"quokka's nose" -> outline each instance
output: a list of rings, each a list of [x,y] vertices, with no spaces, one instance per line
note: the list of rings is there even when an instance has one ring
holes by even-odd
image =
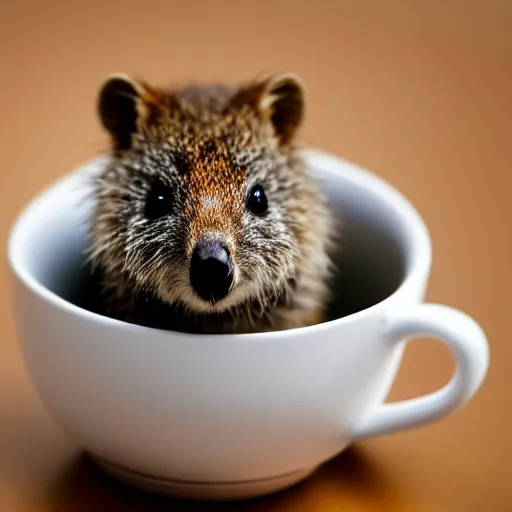
[[[190,278],[191,286],[199,297],[205,301],[214,303],[222,299],[227,296],[231,288],[233,281],[233,262],[228,249],[222,242],[215,240],[205,240],[197,243],[193,251],[190,267]]]

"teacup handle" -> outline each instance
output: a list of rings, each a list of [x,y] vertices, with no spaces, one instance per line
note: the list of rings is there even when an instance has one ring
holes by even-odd
[[[453,352],[456,362],[456,370],[449,383],[439,390],[421,397],[381,405],[357,426],[351,436],[353,441],[373,436],[388,434],[420,426],[441,419],[466,403],[476,392],[484,380],[489,364],[489,349],[486,337],[479,325],[466,314],[448,307],[435,304],[422,304],[400,309],[387,315],[385,326],[385,338],[390,343],[395,344],[412,337],[429,336],[437,338],[448,346]]]

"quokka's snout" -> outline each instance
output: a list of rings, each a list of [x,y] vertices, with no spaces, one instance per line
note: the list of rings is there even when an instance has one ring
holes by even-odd
[[[229,293],[234,283],[234,261],[230,250],[225,242],[219,237],[201,238],[196,244],[192,252],[190,263],[190,283],[197,296],[206,302],[215,303],[225,298]]]

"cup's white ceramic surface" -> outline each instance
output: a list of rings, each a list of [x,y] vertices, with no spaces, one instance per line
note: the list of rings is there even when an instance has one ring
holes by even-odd
[[[427,228],[409,202],[381,179],[338,158],[310,149],[304,157],[344,219],[344,247],[339,256],[340,275],[337,290],[340,303],[352,304],[358,311],[316,326],[275,333],[244,335],[193,335],[149,329],[99,316],[73,303],[73,289],[82,272],[88,218],[92,204],[87,197],[89,178],[105,164],[100,157],[66,176],[33,201],[15,223],[9,241],[8,256],[12,272],[12,297],[15,322],[27,369],[47,409],[60,426],[111,473],[132,484],[185,497],[206,498],[242,498],[272,492],[304,479],[311,471],[356,440],[412,428],[442,418],[468,401],[481,385],[488,367],[488,345],[482,329],[465,314],[444,306],[423,303],[431,262],[431,248]],[[453,351],[457,365],[451,382],[435,393],[398,403],[383,404],[397,372],[406,340],[421,335],[439,338]]]

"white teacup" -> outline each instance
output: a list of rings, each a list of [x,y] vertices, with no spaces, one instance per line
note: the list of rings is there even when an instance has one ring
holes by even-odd
[[[272,333],[240,335],[196,335],[145,328],[97,315],[76,304],[85,274],[83,266],[91,199],[87,196],[90,176],[100,170],[105,160],[97,159],[63,178],[33,201],[14,224],[7,251],[12,272],[13,311],[26,366],[40,397],[56,422],[110,473],[133,485],[182,497],[232,499],[261,495],[282,489],[305,478],[322,463],[343,451],[354,440],[408,429],[440,419],[466,403],[478,389],[487,373],[489,355],[486,337],[478,325],[465,314],[441,305],[422,304],[430,272],[431,246],[427,229],[418,214],[404,197],[376,176],[325,153],[309,150],[303,154],[336,208],[343,212],[344,231],[334,311],[340,317],[315,326]],[[457,365],[452,381],[435,393],[398,403],[383,404],[397,372],[406,340],[421,335],[439,338],[453,351]]]

